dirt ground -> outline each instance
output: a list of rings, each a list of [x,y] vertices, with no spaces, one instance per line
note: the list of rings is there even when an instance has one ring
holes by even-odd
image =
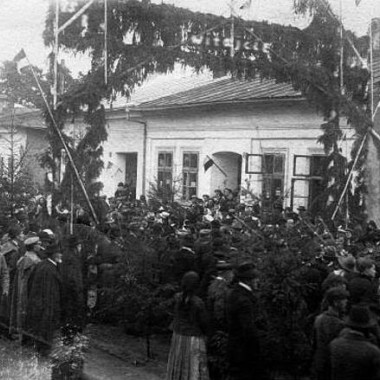
[[[168,340],[153,338],[151,344],[152,359],[146,360],[146,343],[145,339],[127,336],[121,328],[101,325],[93,325],[88,328],[88,335],[90,339],[90,348],[86,355],[83,380],[123,380],[127,379],[142,380],[161,380],[165,378],[166,363],[169,344]],[[0,380],[50,380],[51,372],[48,360],[38,360],[33,350],[20,347],[17,342],[0,337]]]

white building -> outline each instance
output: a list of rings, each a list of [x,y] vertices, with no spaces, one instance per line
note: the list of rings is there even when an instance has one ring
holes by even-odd
[[[14,164],[18,168],[21,157],[25,157],[22,165],[24,171],[29,173],[35,182],[41,186],[45,185],[44,184],[46,172],[40,165],[39,160],[40,156],[49,145],[45,135],[47,129],[41,114],[41,111],[37,109],[32,109],[18,105],[11,107],[7,100],[7,96],[0,94],[0,175],[6,174],[10,164],[11,156],[13,154]]]
[[[170,185],[174,182],[179,185],[179,195],[186,200],[194,194],[200,197],[204,194],[213,194],[215,189],[247,187],[268,205],[280,196],[284,198],[284,206],[309,206],[321,191],[322,163],[324,155],[323,146],[317,143],[317,139],[322,133],[320,126],[324,119],[289,84],[277,84],[273,81],[265,80],[240,81],[225,77],[213,80],[208,79],[205,84],[196,83],[192,88],[184,81],[184,87],[191,88],[165,96],[159,95],[154,99],[131,105],[127,108],[116,108],[108,112],[108,139],[104,146],[104,156],[105,168],[100,179],[104,184],[104,193],[112,197],[118,182],[130,182],[136,189],[136,195],[146,194],[151,183],[157,181],[161,185]],[[349,156],[353,139],[353,131],[346,129],[346,138],[341,147],[344,155]],[[163,81],[161,89],[163,95],[168,88]],[[155,87],[155,94],[160,93],[160,87]]]

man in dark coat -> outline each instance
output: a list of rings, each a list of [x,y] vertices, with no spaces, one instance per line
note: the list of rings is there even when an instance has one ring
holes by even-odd
[[[253,263],[243,263],[237,269],[235,274],[237,282],[228,296],[227,303],[228,329],[229,334],[227,348],[227,352],[229,363],[229,380],[256,380],[263,379],[264,377],[260,354],[260,347],[258,333],[255,323],[255,319],[258,313],[257,306],[257,298],[254,291],[257,287],[257,273]]]
[[[349,293],[341,287],[334,287],[326,291],[325,298],[328,308],[328,309],[316,317],[313,328],[313,341],[314,345],[313,368],[314,375],[316,380],[324,380],[328,379],[329,367],[328,363],[329,351],[328,347],[331,341],[337,337],[344,326],[343,316],[346,309]]]
[[[38,351],[43,355],[48,354],[51,347],[52,341],[60,327],[61,317],[61,293],[62,283],[61,276],[58,269],[58,265],[62,260],[62,256],[59,245],[55,243],[47,247],[45,253],[48,257],[35,266],[35,270],[30,279],[27,313],[27,331],[34,340]]]
[[[372,380],[380,380],[380,349],[368,339],[368,332],[377,321],[371,319],[368,307],[355,305],[351,308],[349,317],[346,324],[347,328],[343,329],[339,337],[333,340],[330,345],[331,380],[357,380],[361,379]]]

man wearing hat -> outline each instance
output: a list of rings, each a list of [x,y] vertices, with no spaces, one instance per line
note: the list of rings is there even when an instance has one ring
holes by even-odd
[[[45,252],[46,258],[36,265],[35,269],[30,279],[30,286],[27,310],[27,332],[32,336],[35,341],[36,347],[40,354],[45,355],[49,353],[53,339],[57,332],[60,326],[61,314],[61,301],[62,283],[61,276],[58,269],[58,264],[62,262],[62,254],[59,246],[56,242],[46,248]]]
[[[0,254],[5,258],[8,275],[8,286],[5,291],[1,297],[0,314],[1,318],[5,324],[9,325],[10,309],[10,296],[12,292],[13,285],[16,272],[16,266],[17,262],[21,256],[20,243],[21,238],[22,230],[19,225],[15,225],[10,226],[8,230],[8,234],[9,240],[5,244],[1,246],[0,250]]]
[[[237,266],[235,273],[236,283],[232,289],[227,299],[228,333],[227,354],[229,362],[229,379],[234,380],[258,380],[264,377],[261,361],[260,346],[257,327],[255,325],[255,318],[258,314],[257,297],[255,293],[257,286],[258,274],[253,263],[247,262]]]
[[[330,380],[343,380],[380,379],[380,349],[368,340],[368,333],[372,327],[377,323],[370,318],[370,312],[368,308],[364,306],[352,306],[349,316],[346,322],[346,328],[342,330],[338,338],[334,339],[330,344],[330,365],[331,369]]]
[[[16,267],[16,273],[11,296],[10,319],[10,334],[17,334],[18,338],[22,341],[22,334],[25,327],[26,315],[28,300],[28,283],[31,275],[35,267],[41,260],[39,254],[41,247],[41,242],[39,236],[29,236],[24,242],[26,252],[18,261]]]
[[[327,290],[324,298],[329,308],[316,317],[313,328],[314,353],[313,358],[313,370],[316,380],[323,380],[328,379],[329,367],[328,363],[329,353],[328,346],[331,341],[337,337],[344,326],[343,316],[346,310],[347,302],[349,294],[346,290],[341,287],[334,287]]]

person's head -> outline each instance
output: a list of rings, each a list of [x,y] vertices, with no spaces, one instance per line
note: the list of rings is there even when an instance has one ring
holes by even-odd
[[[209,201],[210,197],[208,194],[204,194],[203,196],[202,194],[202,198],[204,202],[205,202]]]
[[[228,199],[232,198],[233,196],[232,190],[228,188],[225,188],[223,192],[225,197]]]
[[[369,308],[367,306],[359,305],[353,305],[350,310],[349,316],[346,320],[346,326],[352,329],[357,330],[361,332],[366,332],[376,324],[376,322],[371,316]]]
[[[356,268],[356,261],[353,255],[349,254],[346,256],[342,256],[338,257],[338,262],[341,268],[348,272],[354,272]]]
[[[46,203],[46,199],[44,197],[40,197],[38,200],[38,204],[42,205],[43,207]]]
[[[62,263],[62,255],[60,246],[56,243],[54,243],[46,247],[45,253],[46,257],[57,263]]]
[[[327,303],[328,306],[335,309],[336,310],[341,313],[345,312],[349,295],[348,291],[344,289],[341,287],[333,287],[329,289],[328,289],[325,294],[325,299]]]
[[[236,270],[235,271],[235,277],[237,281],[244,283],[250,286],[254,289],[256,289],[258,285],[258,272],[257,272],[255,264],[251,262],[246,262],[237,266]]]
[[[47,247],[55,243],[55,234],[49,229],[45,229],[39,233],[39,237],[41,242],[42,247],[46,248]]]
[[[22,232],[22,230],[20,226],[16,225],[13,225],[9,227],[8,231],[8,235],[10,239],[15,239],[19,238]]]
[[[37,253],[40,251],[41,247],[41,242],[39,237],[37,236],[32,236],[25,239],[24,244],[27,251],[32,252],[32,251]]]
[[[79,252],[81,252],[82,248],[82,242],[79,238],[78,236],[72,235],[68,238],[67,242],[68,248],[71,250],[76,250]]]
[[[341,288],[345,290],[347,289],[347,281],[344,276],[337,275],[333,273],[332,273],[323,281],[322,286],[322,290],[325,292],[332,288],[336,288],[337,287]]]
[[[362,257],[357,260],[357,269],[359,273],[367,276],[372,278],[376,276],[376,267],[374,262],[371,258],[367,257]]]
[[[193,271],[187,271],[183,276],[181,282],[181,287],[184,294],[194,294],[198,288],[199,287],[200,279],[199,274]]]

